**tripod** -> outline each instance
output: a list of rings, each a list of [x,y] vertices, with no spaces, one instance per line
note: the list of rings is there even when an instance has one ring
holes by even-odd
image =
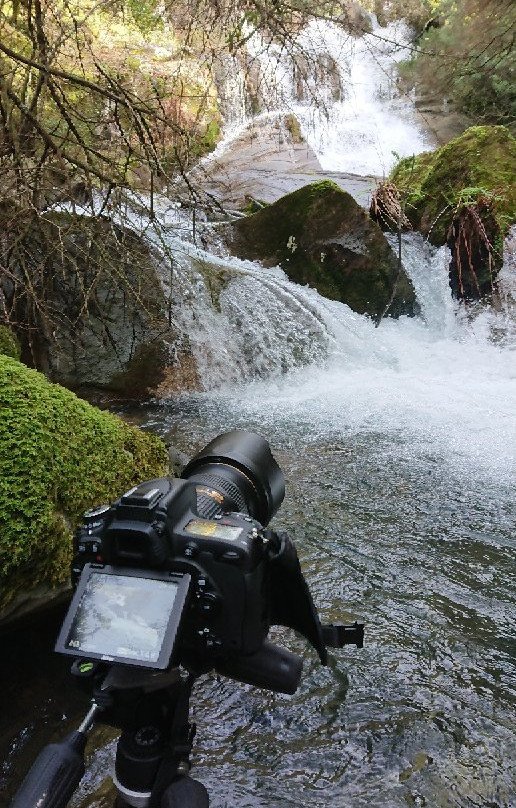
[[[93,704],[79,728],[61,742],[45,747],[35,761],[12,802],[11,808],[26,808],[31,805],[40,808],[65,808],[84,774],[84,753],[88,732],[97,721],[122,729],[117,745],[114,780],[119,796],[119,804],[133,808],[209,808],[209,798],[205,787],[190,776],[190,756],[196,729],[189,721],[189,704],[195,676],[191,674],[183,678],[177,668],[165,673],[124,670],[112,667],[101,679],[97,664],[78,660],[72,670],[84,684],[93,684]]]
[[[85,773],[84,756],[88,732],[97,720],[121,730],[116,753],[114,781],[122,805],[132,808],[209,808],[209,798],[205,787],[189,775],[191,754],[196,728],[189,720],[189,703],[195,678],[212,669],[212,664],[189,665],[189,674],[183,675],[178,667],[165,671],[128,667],[77,658],[72,667],[72,673],[88,693],[93,696],[91,708],[81,725],[63,741],[44,748],[34,763],[9,808],[65,808]],[[292,694],[296,692],[301,676],[302,658],[289,651],[266,641],[257,652],[247,657],[219,661],[214,669],[223,675],[277,692]],[[340,648],[347,644],[363,645],[363,625],[356,623],[351,626],[335,625],[321,627],[321,636],[324,646]]]

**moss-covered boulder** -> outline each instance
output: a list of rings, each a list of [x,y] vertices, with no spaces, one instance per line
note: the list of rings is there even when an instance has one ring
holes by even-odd
[[[305,186],[252,215],[234,222],[230,236],[230,248],[238,257],[261,261],[265,266],[280,265],[293,282],[310,285],[326,297],[344,302],[356,312],[369,315],[376,319],[381,318],[387,309],[390,316],[417,313],[417,302],[412,284],[403,271],[399,272],[396,260],[379,226],[370,220],[365,210],[346,192],[331,181],[322,181]]]
[[[516,219],[516,141],[507,128],[500,126],[476,126],[470,128],[459,137],[433,152],[426,153],[400,160],[391,173],[390,178],[397,186],[404,202],[405,213],[415,229],[420,230],[435,245],[445,244],[448,232],[457,208],[482,196],[492,201],[492,205],[501,236],[506,234],[510,226]]]
[[[14,333],[6,326],[0,324],[0,355],[5,355],[16,359],[20,358],[21,351],[19,343]]]
[[[427,236],[434,245],[448,244],[452,252],[450,268],[450,284],[456,297],[467,299],[482,297],[494,291],[496,274],[503,262],[503,240],[512,224],[516,221],[516,141],[507,128],[500,126],[476,126],[469,129],[460,136],[434,152],[403,159],[393,169],[390,178],[399,190],[405,213],[413,227]]]
[[[84,510],[94,505],[111,501],[137,482],[165,474],[168,468],[166,447],[160,439],[128,425],[114,415],[98,410],[60,386],[49,383],[44,376],[9,357],[0,355],[0,622],[27,607],[31,599],[47,598],[68,583],[72,544],[72,533]]]

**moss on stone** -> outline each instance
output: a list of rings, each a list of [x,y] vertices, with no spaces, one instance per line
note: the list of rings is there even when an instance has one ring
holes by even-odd
[[[21,350],[17,339],[13,332],[6,326],[0,324],[0,355],[4,355],[9,356],[18,360],[20,358]]]
[[[0,356],[0,562],[0,612],[5,611],[10,602],[40,585],[55,587],[67,582],[72,548],[72,533],[84,510],[94,505],[113,500],[138,481],[164,474],[167,468],[167,451],[161,439],[130,426],[114,415],[98,410],[60,386],[49,383],[43,375],[6,356]]]
[[[396,291],[389,310],[391,316],[414,313],[417,306],[413,287],[404,273],[399,274],[395,258],[382,232],[353,197],[330,180],[323,180],[303,187],[283,197],[276,202],[252,215],[232,223],[234,238],[232,246],[238,257],[262,261],[267,267],[278,263],[293,282],[310,285],[328,298],[342,301],[359,313],[366,313],[376,318],[382,315],[392,296],[396,284]]]
[[[402,159],[391,172],[390,178],[397,186],[405,200],[405,212],[414,227],[429,236],[430,241],[437,245],[446,244],[446,237],[455,212],[463,204],[481,197],[491,201],[500,237],[504,236],[516,218],[516,141],[507,128],[500,126],[476,126],[470,128],[460,136],[434,152]]]

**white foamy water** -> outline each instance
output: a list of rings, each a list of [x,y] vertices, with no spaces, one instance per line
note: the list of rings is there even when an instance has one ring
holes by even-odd
[[[345,37],[337,26],[314,20],[300,38],[300,45],[317,53],[327,53],[337,66],[342,90],[341,97],[335,100],[327,99],[327,111],[319,110],[316,106],[296,105],[294,110],[302,125],[302,132],[317,155],[323,169],[361,174],[386,175],[398,158],[418,153],[432,147],[432,140],[424,130],[423,123],[410,99],[399,96],[396,80],[396,64],[409,56],[406,46],[409,40],[408,30],[402,23],[393,23],[384,28],[374,24],[372,33],[359,38]],[[316,100],[318,88],[314,86],[312,95]]]
[[[237,421],[245,417],[295,431],[298,424],[308,424],[318,436],[375,431],[409,439],[422,450],[435,451],[467,465],[487,468],[507,476],[516,475],[516,358],[514,334],[515,313],[511,295],[502,296],[501,309],[483,308],[471,312],[452,300],[447,278],[447,249],[433,250],[417,234],[404,237],[403,262],[415,286],[422,310],[421,318],[384,319],[378,329],[370,319],[352,312],[345,304],[325,299],[314,290],[292,284],[279,268],[267,270],[255,264],[211,256],[184,243],[174,245],[177,313],[188,337],[203,385],[215,402],[219,401]],[[217,272],[221,284],[216,293],[205,280]],[[512,278],[513,269],[507,267],[502,274]]]
[[[258,32],[249,36],[246,46],[254,71],[261,103],[261,114],[294,113],[300,122],[303,137],[316,154],[323,170],[381,176],[387,174],[398,158],[430,149],[434,144],[411,100],[398,94],[396,64],[408,56],[409,31],[403,23],[393,23],[386,27],[380,27],[375,20],[372,33],[359,37],[349,35],[335,24],[322,20],[312,20],[299,35],[291,50],[283,49],[264,41]],[[221,76],[225,77],[220,91],[223,97],[231,100],[225,127],[226,137],[216,150],[216,156],[220,155],[252,120],[259,120],[260,116],[251,117],[248,112],[249,103],[243,91],[245,83],[235,61]]]

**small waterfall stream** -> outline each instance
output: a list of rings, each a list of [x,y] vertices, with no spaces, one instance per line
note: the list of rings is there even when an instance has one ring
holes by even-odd
[[[261,417],[268,422],[289,412],[293,421],[308,408],[320,429],[378,428],[396,432],[403,431],[445,449],[452,447],[472,464],[493,462],[499,473],[516,471],[516,420],[513,416],[516,399],[516,375],[514,371],[514,305],[508,297],[498,311],[482,307],[469,312],[452,301],[447,275],[448,255],[445,247],[435,251],[417,234],[403,236],[403,263],[415,286],[422,309],[422,318],[385,319],[377,329],[372,321],[351,311],[345,304],[325,299],[312,289],[292,284],[279,268],[266,269],[251,263],[210,255],[182,242],[182,295],[176,310],[189,341],[206,395],[226,401],[237,395],[239,407],[265,397],[271,400]],[[215,292],[204,279],[218,273],[219,287]]]
[[[448,281],[448,249],[434,249],[417,233],[403,235],[402,261],[418,295],[422,313],[420,318],[384,319],[379,327],[344,304],[324,298],[314,290],[290,282],[282,270],[228,257],[209,225],[197,238],[208,246],[202,248],[193,242],[188,214],[164,200],[155,200],[155,222],[128,208],[127,220],[163,253],[162,280],[174,322],[188,344],[202,387],[215,402],[237,398],[239,407],[265,397],[272,401],[260,416],[265,421],[278,418],[278,406],[294,420],[309,406],[310,417],[318,423],[318,430],[378,428],[396,434],[402,430],[421,443],[455,455],[455,459],[470,466],[493,464],[493,473],[511,476],[516,470],[516,378],[514,352],[516,329],[514,294],[514,230],[506,243],[507,262],[500,274],[500,299],[496,307],[478,304],[468,308],[453,301]],[[388,235],[393,251],[397,251],[396,237]]]
[[[299,34],[291,49],[286,49],[266,42],[259,33],[248,31],[247,50],[261,104],[261,117],[293,113],[299,121],[303,137],[316,154],[322,169],[378,176],[386,175],[399,157],[415,154],[433,147],[434,141],[410,99],[399,95],[396,78],[396,64],[409,56],[408,43],[411,35],[404,23],[393,23],[382,29],[373,16],[371,33],[359,37],[343,32],[342,28],[323,20],[313,20]],[[226,137],[215,152],[218,156],[256,118],[249,114],[249,100],[245,92],[245,71],[239,62],[225,60],[219,72],[221,91],[226,99],[232,99],[226,115]]]

